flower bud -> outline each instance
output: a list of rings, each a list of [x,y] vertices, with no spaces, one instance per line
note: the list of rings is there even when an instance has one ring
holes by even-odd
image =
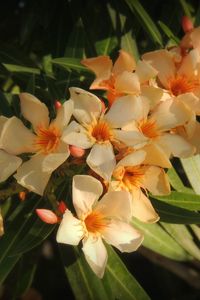
[[[36,212],[39,218],[44,222],[50,224],[54,224],[58,223],[58,218],[56,214],[52,211],[47,209],[36,209]]]
[[[182,28],[185,34],[186,33],[190,31],[194,28],[193,24],[191,20],[188,16],[183,16],[181,22]]]
[[[19,192],[18,196],[21,202],[22,201],[23,202],[26,198],[26,194],[28,194],[24,191],[20,191],[22,192]]]
[[[59,205],[58,206],[58,211],[62,214],[64,214],[67,208],[66,203],[65,205],[64,201],[60,201]]]
[[[54,106],[56,110],[60,109],[62,106],[61,102],[58,100],[57,100],[54,102]]]
[[[83,156],[84,156],[85,153],[85,149],[83,149],[79,147],[77,147],[73,145],[69,145],[70,154],[74,157],[79,158]]]

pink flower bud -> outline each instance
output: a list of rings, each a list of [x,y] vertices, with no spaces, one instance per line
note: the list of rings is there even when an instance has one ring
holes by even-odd
[[[74,157],[79,158],[83,156],[84,156],[85,153],[85,149],[83,149],[79,147],[73,146],[75,145],[71,145],[69,146],[70,154]]]
[[[194,27],[192,22],[188,16],[183,16],[181,22],[182,28],[184,32],[185,33],[186,33],[192,30]]]
[[[67,208],[66,203],[65,205],[64,201],[60,201],[59,205],[58,206],[58,211],[62,214],[64,214]]]
[[[44,222],[50,224],[54,224],[58,223],[58,218],[56,214],[52,211],[47,209],[36,209],[36,212],[39,218]]]
[[[26,199],[26,194],[28,194],[24,191],[20,191],[22,192],[19,192],[18,196],[19,196],[20,201],[25,201]]]
[[[57,100],[54,102],[54,106],[56,110],[60,109],[62,106],[61,102]]]

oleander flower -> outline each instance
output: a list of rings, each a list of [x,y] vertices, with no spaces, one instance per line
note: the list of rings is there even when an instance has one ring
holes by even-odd
[[[48,109],[45,104],[32,95],[27,93],[20,93],[20,99],[21,109],[23,117],[31,123],[33,128],[34,134],[32,131],[25,127],[22,121],[16,117],[9,118],[4,125],[1,135],[0,144],[0,148],[13,155],[19,155],[24,153],[33,154],[29,160],[25,162],[18,168],[15,176],[14,176],[19,184],[36,193],[42,195],[52,173],[60,165],[67,159],[70,153],[67,144],[63,141],[64,133],[64,129],[67,125],[72,114],[73,109],[73,105],[72,101],[66,101],[63,105],[57,112],[56,118],[50,122]]]
[[[4,181],[10,176],[18,169],[22,162],[22,159],[1,149],[0,150],[0,170],[1,168],[0,177],[0,182],[2,182]],[[6,117],[2,116],[0,116],[0,144],[1,142],[1,137],[3,129],[4,126],[8,119]]]
[[[116,163],[114,148],[114,144],[122,143],[128,146],[133,146],[139,143],[146,143],[147,138],[138,131],[124,131],[119,129],[124,125],[133,119],[132,111],[129,104],[133,103],[136,96],[125,96],[120,98],[123,105],[122,111],[115,110],[115,104],[118,100],[114,102],[110,110],[105,115],[102,111],[102,106],[99,98],[92,94],[79,88],[70,88],[71,99],[74,104],[74,109],[73,114],[75,118],[79,123],[72,121],[64,132],[64,136],[63,140],[68,144],[85,149],[91,148],[89,155],[87,157],[86,161],[90,168],[97,173],[108,180],[109,180]]]
[[[73,178],[73,185],[72,189],[73,203],[77,217],[74,217],[72,213],[68,210],[65,212],[57,233],[57,242],[77,246],[82,239],[83,245],[82,250],[89,265],[96,275],[101,278],[103,277],[107,261],[107,252],[102,239],[104,239],[107,243],[112,245],[122,252],[131,252],[137,250],[143,240],[143,236],[129,224],[131,217],[131,206],[129,193],[125,191],[112,191],[105,194],[100,201],[97,201],[102,194],[103,188],[100,182],[96,179],[87,175],[75,175]]]
[[[114,191],[124,190],[130,192],[132,200],[132,216],[137,218],[143,222],[153,223],[158,221],[159,217],[152,205],[147,195],[147,191],[151,192],[154,195],[166,195],[170,193],[170,186],[167,175],[164,170],[158,165],[162,164],[162,158],[159,154],[159,152],[152,153],[147,150],[138,150],[126,156],[121,160],[117,164],[113,172],[111,181],[109,183],[109,190],[116,190]]]
[[[96,78],[91,85],[89,89],[99,89],[107,91],[107,98],[111,107],[116,98],[118,98],[127,94],[138,95],[141,93],[141,89],[140,85],[146,82],[157,74],[157,72],[151,65],[144,61],[139,60],[136,65],[135,59],[127,52],[123,50],[119,50],[119,55],[116,61],[113,66],[112,61],[109,56],[100,56],[92,58],[82,60],[81,63],[87,67],[95,73]]]

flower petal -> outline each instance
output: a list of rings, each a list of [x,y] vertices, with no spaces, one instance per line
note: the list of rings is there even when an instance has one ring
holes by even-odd
[[[127,71],[123,71],[123,72],[119,74],[116,78],[115,85],[115,89],[119,92],[127,94],[131,94],[138,95],[140,92],[140,84],[139,79],[136,73],[132,73]]]
[[[3,129],[3,127],[8,119],[8,118],[4,116],[0,116],[0,136]]]
[[[200,57],[199,52],[197,49],[192,49],[187,55],[183,57],[180,67],[177,73],[182,75],[182,74],[187,76],[187,78],[191,78],[194,77],[196,69],[197,68],[200,61]]]
[[[165,173],[163,169],[155,166],[149,166],[145,173],[144,184],[145,188],[150,191],[153,195],[165,195],[170,194],[170,187],[169,180],[166,173]]]
[[[183,103],[190,109],[194,112],[196,113],[194,114],[200,115],[200,99],[197,97],[192,93],[184,93],[186,94],[179,95],[177,98],[177,100],[181,101]]]
[[[136,151],[126,156],[118,162],[117,167],[120,166],[134,166],[142,164],[144,161],[146,156],[146,152],[142,150],[137,150],[139,151]]]
[[[158,71],[152,67],[149,63],[143,60],[144,61],[139,60],[137,63],[136,70],[135,70],[141,84],[149,80],[154,77],[158,74]]]
[[[82,238],[83,238],[84,234],[84,230],[81,221],[74,217],[71,212],[67,209],[64,214],[56,235],[56,240],[58,243],[62,243],[76,246],[76,244],[77,246]]]
[[[131,95],[127,95],[119,98],[113,103],[110,109],[107,114],[103,117],[111,124],[112,128],[120,128],[124,126],[133,120],[141,120],[141,119],[146,117],[149,111],[149,104],[146,98],[143,97],[143,98]]]
[[[144,146],[142,150],[146,151],[146,156],[143,162],[143,164],[153,165],[158,166],[164,168],[170,168],[172,167],[171,163],[169,159],[171,153],[169,152],[167,156],[167,154],[162,147],[161,148],[155,139],[155,142],[150,143]]]
[[[34,155],[29,161],[25,162],[17,169],[17,173],[14,176],[19,184],[23,186],[29,190],[34,192],[40,195],[43,195],[44,191],[49,180],[51,175],[51,172],[44,172],[42,168],[44,160],[46,157],[42,155]]]
[[[67,100],[69,101],[65,101],[63,105],[57,110],[57,115],[55,119],[51,122],[51,125],[55,126],[61,130],[62,131],[64,127],[68,124],[73,112],[74,105],[72,100]]]
[[[66,161],[70,154],[69,150],[66,149],[66,152],[60,153],[52,153],[45,156],[42,163],[42,172],[52,173],[55,170],[62,164]]]
[[[148,223],[154,223],[158,221],[159,220],[159,216],[158,215],[154,209],[150,201],[143,193],[140,189],[134,189],[136,190],[132,191],[132,212],[133,216],[140,220],[140,221]]]
[[[149,103],[151,110],[155,108],[155,107],[161,100],[163,96],[163,89],[152,86],[141,85],[141,95],[145,97],[149,100]]]
[[[119,53],[119,55],[113,67],[112,71],[114,75],[117,75],[123,72],[124,71],[133,72],[134,69],[135,71],[136,63],[134,57],[127,52],[123,50],[120,50]]]
[[[132,252],[136,250],[141,244],[143,240],[143,236],[140,232],[135,229],[130,225],[121,221],[116,220],[112,220],[109,224],[104,230],[103,233],[103,237],[107,243],[112,245],[114,246],[122,252]]]
[[[47,127],[49,124],[49,112],[47,106],[39,100],[34,96],[28,93],[22,93],[19,95],[20,99],[21,107],[21,111],[25,119],[29,121],[33,125],[34,131],[36,131],[38,126]]]
[[[159,130],[166,131],[181,125],[184,125],[191,117],[191,111],[181,102],[176,98],[172,99],[172,98],[160,103],[157,107],[152,114],[152,119],[156,120],[156,124]]]
[[[105,143],[107,144],[95,144],[92,148],[89,155],[88,156],[86,161],[90,168],[99,175],[106,180],[110,179],[116,164],[115,156],[112,145],[109,143]]]
[[[89,138],[87,132],[85,128],[75,121],[72,121],[63,132],[62,139],[64,142],[70,145],[72,145],[85,149],[91,148],[94,142],[93,140]]]
[[[0,147],[5,150],[11,154],[17,155],[23,153],[28,153],[35,152],[34,141],[34,140],[36,136],[29,130],[24,126],[21,120],[15,117],[13,117],[9,119],[8,120],[5,124],[2,131],[0,143]]]
[[[131,197],[129,192],[125,191],[109,191],[109,192],[105,194],[102,198],[97,204],[95,208],[95,210],[100,211],[102,214],[111,218],[119,219],[123,220],[130,221],[132,215],[131,212]]]
[[[127,146],[130,146],[139,148],[143,146],[148,142],[148,138],[144,136],[141,132],[137,131],[133,131],[119,130],[113,130],[113,131],[115,138],[123,143]]]
[[[83,247],[82,249],[84,253],[85,257],[86,260],[93,271],[99,278],[102,278],[104,274],[106,265],[107,263],[107,258],[108,258],[106,249],[100,237],[96,237],[90,236],[88,238],[83,240]]]
[[[74,110],[73,114],[77,121],[82,124],[82,123],[86,124],[91,123],[94,119],[99,117],[102,111],[102,105],[100,99],[96,96],[95,95],[84,90],[79,88],[71,87],[73,88],[69,88],[70,92],[71,100],[73,100],[74,104]]]
[[[0,171],[1,169],[0,176],[0,182],[1,182],[5,181],[8,177],[14,173],[21,164],[22,162],[21,158],[18,157],[13,155],[9,154],[2,150],[0,150]]]
[[[98,180],[91,176],[85,175],[75,175],[73,178],[73,183],[72,187],[73,191],[73,204],[75,208],[78,217],[81,218],[85,215],[92,211],[92,207],[94,203],[98,200],[101,195],[103,191],[103,189],[102,184]]]

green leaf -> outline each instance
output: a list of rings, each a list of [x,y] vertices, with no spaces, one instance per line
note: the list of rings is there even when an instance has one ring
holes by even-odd
[[[132,30],[130,30],[122,36],[121,41],[121,48],[125,50],[131,54],[133,55],[136,60],[136,62],[139,58],[139,52],[137,46],[136,40],[133,37],[133,35]]]
[[[134,14],[139,20],[142,26],[143,27],[147,30],[146,31],[152,40],[157,43],[161,46],[163,46],[162,38],[160,33],[156,25],[152,20],[148,14],[142,6],[138,0],[125,0],[125,1],[131,10]]]
[[[97,55],[110,55],[113,49],[117,46],[118,42],[116,37],[114,36],[109,35],[109,37],[105,39],[97,41],[95,44],[96,52],[97,50]]]
[[[167,175],[168,175],[171,186],[176,190],[180,192],[188,193],[192,193],[193,195],[194,191],[190,188],[186,187],[185,186],[182,182],[175,169],[176,168],[170,168],[169,170],[168,168]]]
[[[187,226],[182,225],[172,224],[161,223],[162,225],[166,230],[182,247],[192,256],[196,259],[200,260],[200,250],[195,243],[192,236],[186,227]]]
[[[200,222],[200,214],[197,212],[186,210],[186,209],[170,205],[161,201],[157,200],[151,199],[153,205],[156,209],[161,219],[161,221],[169,223],[180,224],[199,224]]]
[[[166,196],[153,196],[154,198],[164,202],[168,204],[183,208],[193,211],[198,210],[200,210],[200,195],[185,193],[172,191],[171,194],[170,194]]]
[[[68,71],[73,70],[79,72],[83,71],[88,72],[90,72],[80,63],[81,59],[70,57],[63,57],[61,58],[56,58],[52,60],[52,63]]]
[[[112,248],[113,247],[109,246],[107,247],[108,253],[108,261],[106,271],[107,269],[106,274],[110,283],[110,287],[111,287],[114,298],[114,299],[125,300],[123,299],[130,300],[146,300],[150,299],[149,297],[144,290],[139,284],[136,280],[129,272],[119,257],[116,253]],[[123,255],[128,255],[124,253]]]
[[[186,251],[158,224],[146,224],[135,219],[132,221],[134,227],[138,228],[144,235],[144,240],[143,245],[149,249],[150,249],[155,252],[172,259],[179,261],[184,261],[189,259],[190,257]]]
[[[160,21],[158,21],[158,23],[163,31],[169,39],[173,40],[173,42],[174,40],[177,45],[180,41],[173,33],[169,27],[167,25]]]
[[[40,70],[37,68],[22,66],[21,65],[7,64],[3,63],[3,66],[9,71],[13,73],[28,73],[35,74],[39,75],[40,74]]]
[[[191,16],[190,7],[186,1],[184,0],[179,0],[180,3],[183,9],[185,15],[189,16],[190,18]]]
[[[16,264],[19,260],[21,256],[20,255],[18,256],[10,257],[8,256],[4,258],[3,262],[0,263],[0,284],[2,284],[6,278],[15,266]]]
[[[181,159],[182,166],[192,187],[197,194],[200,194],[200,155],[196,155],[188,158]]]
[[[5,94],[0,91],[0,113],[5,116],[7,117],[11,117],[13,115],[12,110],[10,104],[8,100],[9,100],[9,97],[6,96],[9,95],[5,93]]]

